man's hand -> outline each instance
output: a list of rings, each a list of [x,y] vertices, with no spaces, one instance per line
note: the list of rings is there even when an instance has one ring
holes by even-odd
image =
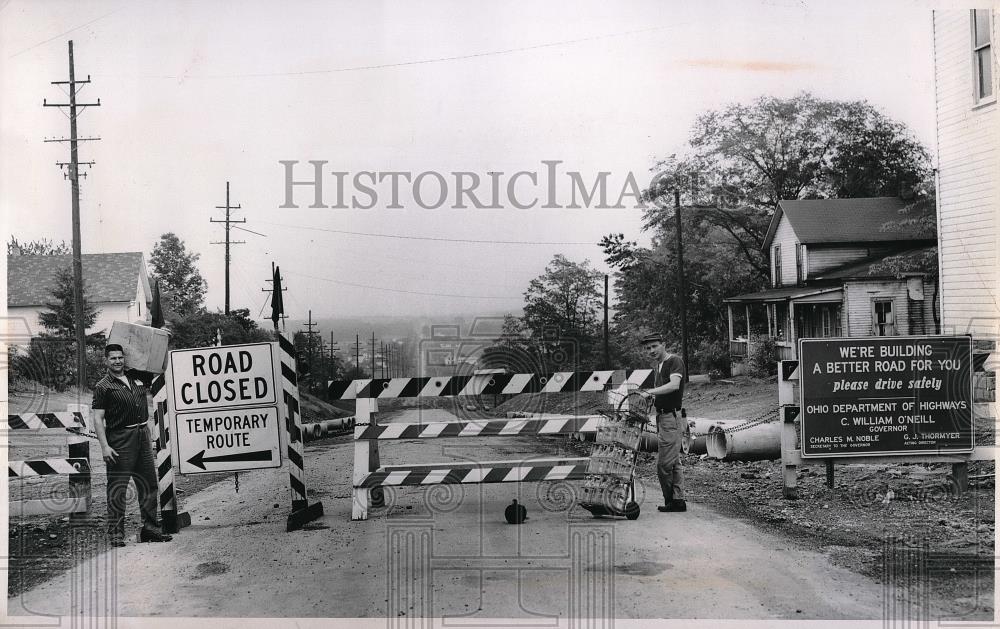
[[[108,446],[102,448],[103,458],[106,463],[113,464],[116,462],[118,454],[112,447]]]

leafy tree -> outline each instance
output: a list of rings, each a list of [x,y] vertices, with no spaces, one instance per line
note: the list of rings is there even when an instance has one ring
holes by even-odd
[[[160,281],[164,306],[184,317],[195,314],[202,306],[207,285],[195,264],[201,255],[188,252],[183,242],[173,233],[165,233],[154,247],[150,260],[153,269],[152,276]]]
[[[880,111],[865,101],[848,102],[824,100],[805,93],[789,99],[762,97],[750,105],[736,104],[698,116],[689,140],[689,151],[680,158],[673,156],[655,165],[659,174],[645,194],[656,205],[645,213],[646,229],[665,230],[674,189],[681,189],[684,205],[697,209],[729,236],[753,269],[766,280],[769,269],[761,250],[770,217],[782,199],[894,196],[906,193],[925,181],[931,172],[928,153],[903,124],[887,119]]]
[[[601,360],[599,318],[602,303],[601,288],[602,274],[592,268],[588,260],[577,264],[561,254],[556,254],[542,275],[532,280],[525,294],[522,323],[532,343],[551,368],[581,368],[596,367]]]
[[[72,247],[63,240],[58,245],[49,239],[44,239],[22,242],[18,241],[16,237],[12,235],[10,240],[7,245],[7,251],[8,255],[68,255],[72,253]]]
[[[171,349],[180,349],[198,347],[206,347],[215,345],[217,332],[221,334],[223,345],[231,345],[258,342],[270,342],[274,340],[272,333],[259,327],[249,316],[249,309],[237,309],[231,311],[229,315],[219,312],[198,311],[185,317],[171,320],[168,325],[171,335]]]
[[[887,118],[869,103],[821,100],[805,93],[789,99],[763,97],[750,104],[737,104],[698,116],[684,153],[656,163],[657,176],[644,194],[648,203],[642,228],[653,235],[651,248],[641,248],[618,233],[601,239],[608,264],[618,269],[614,279],[618,302],[613,335],[622,340],[642,329],[656,329],[678,344],[680,339],[674,206],[674,190],[679,191],[682,208],[687,319],[693,368],[714,369],[724,361],[728,319],[723,298],[764,289],[769,279],[767,257],[762,247],[770,219],[781,199],[894,196],[920,189],[930,177],[929,155],[903,125]]]

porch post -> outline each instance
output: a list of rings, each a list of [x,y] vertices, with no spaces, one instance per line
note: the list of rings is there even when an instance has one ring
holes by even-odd
[[[797,360],[797,341],[795,321],[795,311],[794,302],[790,299],[788,303],[789,305],[788,309],[789,323],[789,337],[791,344],[791,348],[790,355],[792,359]]]
[[[748,350],[749,352],[749,347],[751,335],[750,310],[749,302],[745,306],[746,321],[747,331],[747,336]]]
[[[772,308],[772,304],[765,303],[764,305],[766,310],[768,329],[768,336],[772,338],[776,338],[776,334],[774,330],[774,326]]]
[[[734,334],[733,315],[732,303],[727,303],[728,323],[728,332],[730,341],[735,340]]]

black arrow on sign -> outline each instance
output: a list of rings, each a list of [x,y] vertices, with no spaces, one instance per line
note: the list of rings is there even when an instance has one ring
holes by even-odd
[[[204,449],[188,460],[188,462],[206,471],[205,462],[232,462],[255,461],[270,461],[272,458],[272,452],[268,450],[249,452],[245,452],[233,454],[208,457],[204,456],[205,452]]]

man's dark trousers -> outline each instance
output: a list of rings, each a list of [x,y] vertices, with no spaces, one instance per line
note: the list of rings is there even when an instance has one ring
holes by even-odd
[[[674,500],[684,500],[683,481],[680,458],[681,452],[681,440],[684,433],[684,420],[676,411],[659,412],[656,417],[658,433],[657,473],[664,499],[664,504],[668,505]]]
[[[124,514],[129,478],[134,479],[137,491],[141,517],[145,528],[157,528],[156,512],[157,490],[158,484],[155,471],[154,460],[147,426],[143,423],[140,427],[115,429],[106,432],[108,445],[117,452],[117,461],[107,467],[108,530],[110,535],[124,536]]]

